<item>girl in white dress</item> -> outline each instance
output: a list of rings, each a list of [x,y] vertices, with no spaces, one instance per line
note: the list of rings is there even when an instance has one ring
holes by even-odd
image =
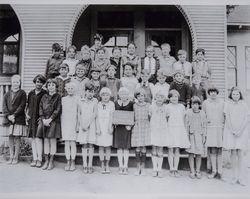
[[[94,146],[92,145],[96,144],[96,122],[97,104],[98,102],[96,98],[94,98],[95,91],[95,87],[91,82],[87,82],[85,86],[85,97],[80,99],[78,106],[78,111],[79,131],[77,139],[77,140],[82,146],[82,147],[83,169],[84,173],[93,173],[92,161],[93,161]],[[87,163],[87,159],[88,157],[88,161]]]
[[[69,71],[68,76],[71,77],[75,75],[76,70],[76,66],[79,61],[79,60],[76,59],[77,48],[73,45],[71,47],[70,45],[67,49],[67,59],[66,59],[62,62],[66,64],[69,66]]]
[[[168,145],[168,140],[167,135],[168,131],[167,122],[167,113],[166,104],[164,104],[165,98],[164,92],[158,91],[155,96],[155,102],[153,102],[150,108],[150,119],[151,137],[152,153],[153,173],[153,177],[163,177],[162,173],[163,153],[163,147]]]
[[[242,173],[243,151],[247,150],[248,142],[248,131],[247,127],[248,123],[248,114],[249,114],[247,105],[243,99],[241,91],[236,87],[232,87],[229,97],[229,101],[225,103],[224,111],[225,117],[225,124],[223,138],[223,147],[228,150],[231,150],[232,169],[233,175],[232,183],[234,184],[236,183],[244,185],[241,174]]]
[[[168,122],[168,129],[169,127],[168,136],[168,141],[169,153],[168,158],[170,170],[170,175],[172,176],[179,177],[178,168],[180,156],[180,148],[188,148],[190,147],[190,143],[189,143],[187,131],[185,127],[185,113],[186,113],[184,105],[178,102],[180,96],[178,92],[178,91],[174,90],[174,89],[169,92],[169,96],[170,102],[167,106]]]
[[[73,171],[77,168],[75,167],[76,147],[77,127],[77,109],[79,98],[79,97],[75,95],[76,91],[76,84],[70,82],[66,84],[66,90],[68,94],[68,95],[62,98],[62,111],[61,120],[62,134],[62,138],[65,142],[64,148],[67,161],[67,164],[65,168],[65,171]]]
[[[114,102],[110,101],[111,94],[111,90],[107,87],[103,87],[100,92],[101,101],[98,103],[97,110],[97,144],[99,147],[99,155],[101,163],[102,173],[110,173],[109,164],[110,159],[111,149],[113,138],[113,128],[112,123],[113,113],[115,109],[115,107]],[[105,163],[106,160],[106,165]]]

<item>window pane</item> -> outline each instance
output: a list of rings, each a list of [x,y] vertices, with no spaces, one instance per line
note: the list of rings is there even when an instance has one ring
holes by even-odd
[[[18,44],[5,44],[4,47],[3,63],[3,67],[2,72],[4,74],[16,74],[18,71]]]
[[[230,67],[235,68],[236,66],[236,47],[234,46],[228,46],[227,49],[227,67]]]
[[[117,36],[116,40],[117,38],[117,42],[116,45],[119,46],[127,46],[128,42],[128,36]]]
[[[115,46],[115,37],[113,37],[109,38],[109,40],[103,45],[106,46]]]

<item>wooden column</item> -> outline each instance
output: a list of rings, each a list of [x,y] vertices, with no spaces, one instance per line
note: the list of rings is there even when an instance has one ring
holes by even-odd
[[[137,54],[141,57],[143,57],[145,54],[145,25],[144,12],[142,11],[135,11],[134,16],[134,43],[136,44],[137,48]]]

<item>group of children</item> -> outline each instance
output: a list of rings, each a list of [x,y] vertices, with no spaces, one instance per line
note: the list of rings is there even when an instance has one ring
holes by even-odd
[[[134,53],[136,48],[133,43],[129,43],[126,56],[121,57],[121,51],[117,46],[113,50],[113,57],[107,58],[107,51],[101,43],[102,37],[97,34],[94,38],[96,42],[93,47],[83,46],[81,50],[82,60],[76,60],[76,47],[70,46],[67,51],[67,59],[62,60],[59,44],[52,45],[53,56],[48,60],[45,76],[37,75],[33,80],[35,87],[28,95],[27,99],[24,91],[20,89],[21,81],[20,76],[16,75],[12,77],[11,90],[4,95],[3,111],[5,118],[5,125],[8,130],[10,154],[9,164],[17,164],[21,136],[31,137],[33,158],[31,166],[51,170],[54,166],[54,158],[57,148],[57,139],[65,141],[65,152],[67,163],[65,167],[65,171],[72,171],[76,169],[75,163],[77,143],[82,146],[83,173],[93,173],[93,162],[94,146],[98,146],[102,173],[110,173],[109,164],[112,146],[117,149],[119,168],[119,174],[128,175],[129,149],[135,148],[135,153],[137,168],[135,175],[145,175],[145,164],[147,148],[152,147],[153,177],[163,177],[162,171],[163,157],[163,147],[168,148],[168,160],[171,176],[180,177],[178,170],[180,155],[180,150],[184,149],[189,154],[190,178],[201,178],[201,157],[207,154],[207,160],[211,165],[209,178],[221,178],[222,172],[222,149],[231,150],[232,154],[233,177],[232,182],[241,184],[242,153],[247,147],[248,141],[247,124],[248,108],[243,99],[241,91],[235,87],[231,89],[229,100],[225,102],[218,97],[218,89],[209,85],[211,70],[204,56],[206,52],[202,49],[196,49],[197,60],[192,63],[186,61],[186,51],[182,50],[178,51],[179,62],[169,55],[170,49],[169,44],[161,44],[162,56],[154,58],[154,46],[147,46],[146,51],[146,57],[141,59]],[[115,111],[133,112],[134,116],[134,123],[129,125],[113,123]],[[42,166],[43,153],[46,160]]]

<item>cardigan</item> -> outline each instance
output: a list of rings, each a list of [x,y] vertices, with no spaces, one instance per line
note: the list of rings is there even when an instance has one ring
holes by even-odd
[[[170,84],[170,89],[168,90],[172,90],[174,89],[178,91],[180,95],[179,102],[185,105],[186,107],[190,102],[191,94],[191,90],[189,85],[183,82],[182,83],[178,83],[175,81]]]

